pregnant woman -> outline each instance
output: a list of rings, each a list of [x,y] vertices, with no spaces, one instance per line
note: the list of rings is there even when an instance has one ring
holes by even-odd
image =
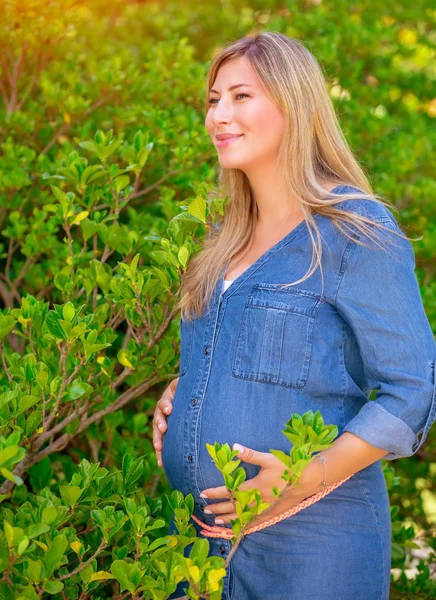
[[[284,465],[268,452],[273,448],[289,452],[289,441],[280,433],[292,414],[320,410],[326,424],[336,424],[339,434],[332,446],[322,453],[326,463],[313,459],[301,475],[301,486],[279,506],[277,515],[320,491],[325,477],[329,486],[346,479],[327,495],[288,518],[245,536],[231,559],[224,582],[223,600],[388,600],[391,560],[391,526],[389,500],[380,460],[411,456],[421,447],[436,416],[435,385],[436,344],[423,306],[416,277],[413,248],[391,212],[393,207],[375,194],[340,130],[321,70],[311,53],[299,42],[279,33],[263,32],[237,41],[222,49],[214,58],[207,77],[208,106],[205,126],[218,152],[220,190],[228,199],[222,221],[190,263],[181,283],[181,345],[180,372],[159,401],[154,418],[154,445],[171,486],[195,498],[194,516],[208,526],[219,525],[226,530],[236,516],[220,475],[207,451],[206,443],[241,444],[241,464],[247,472],[247,484],[259,488],[263,501],[272,502],[272,486],[282,489]],[[227,557],[232,546],[224,534],[222,538],[210,538],[211,554]],[[182,583],[171,598],[184,596]],[[194,523],[200,536],[202,527]]]

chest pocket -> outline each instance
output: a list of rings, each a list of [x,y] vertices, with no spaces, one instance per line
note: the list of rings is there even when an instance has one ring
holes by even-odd
[[[247,298],[238,334],[232,365],[232,375],[238,378],[281,385],[285,387],[302,388],[307,383],[312,352],[314,331],[316,316],[323,300],[321,295],[311,291],[293,287],[281,288],[279,284],[262,283],[254,286]]]
[[[192,348],[193,336],[194,324],[195,320],[191,321],[185,320],[181,318],[180,321],[180,357],[179,376],[183,376],[187,371],[189,367],[190,363]]]

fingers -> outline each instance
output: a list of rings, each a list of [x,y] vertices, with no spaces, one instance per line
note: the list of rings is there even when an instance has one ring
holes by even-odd
[[[235,509],[233,503],[229,501],[228,502],[224,502],[212,504],[207,505],[203,510],[207,514],[221,515],[226,514],[233,513]]]
[[[171,382],[165,390],[158,402],[155,409],[153,419],[153,445],[155,449],[158,466],[162,467],[162,457],[163,435],[167,429],[166,417],[172,412],[172,403],[177,386],[179,377]]]
[[[178,383],[178,378],[170,382],[170,383],[163,393],[157,404],[156,409],[167,416],[171,413],[173,400]]]
[[[229,498],[229,494],[227,490],[226,486],[218,486],[220,487],[206,489],[202,491],[200,495],[201,497],[217,499],[227,499]]]
[[[157,461],[159,467],[162,467],[162,449],[163,445],[162,434],[156,427],[154,421],[153,424],[153,447],[154,445]]]
[[[232,450],[239,450],[237,458],[251,464],[259,465],[265,467],[270,466],[274,461],[279,460],[269,452],[262,452],[254,450],[254,449],[242,446],[239,444],[233,444]]]
[[[167,426],[166,415],[162,413],[163,412],[156,408],[155,411],[153,421],[153,425],[159,435],[163,433],[167,430]]]
[[[223,515],[219,515],[219,516],[215,518],[215,524],[218,525],[222,525],[231,524],[231,520],[236,520],[238,517],[236,512],[234,512],[227,514]]]
[[[163,442],[162,437],[163,437],[161,432],[159,431],[155,425],[155,422],[153,422],[153,443],[155,450],[160,451],[162,450],[162,444]]]

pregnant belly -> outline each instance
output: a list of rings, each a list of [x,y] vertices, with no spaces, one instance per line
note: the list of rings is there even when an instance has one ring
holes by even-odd
[[[198,411],[194,412],[190,400],[183,392],[180,381],[173,402],[173,410],[167,420],[167,430],[163,437],[162,463],[166,476],[171,487],[179,490],[185,495],[189,493],[196,495],[206,488],[222,486],[224,482],[222,475],[215,465],[207,449],[206,444],[227,444],[231,447],[237,442],[254,449],[268,451],[268,448],[290,449],[290,444],[286,440],[284,445],[281,439],[280,422],[277,423],[278,435],[273,435],[273,430],[269,431],[271,439],[276,438],[274,444],[268,446],[268,436],[265,431],[265,423],[256,411],[251,411],[242,418],[237,403],[233,403],[232,409],[221,399],[205,397]],[[247,473],[247,478],[254,477],[259,470],[258,466],[241,462]]]
[[[186,405],[183,401],[182,392],[183,385],[182,378],[180,378],[173,401],[173,406],[171,414],[167,418],[167,430],[163,436],[162,461],[165,474],[171,487],[180,491],[185,495],[193,491],[186,486],[186,467],[185,463],[188,459],[189,454],[186,450],[185,425],[186,409]]]
[[[294,412],[302,414],[310,408],[315,411],[320,408],[326,423],[337,423],[341,416],[340,401],[324,403],[321,407],[318,402],[311,401],[300,394],[295,394],[279,386],[265,385],[257,383],[240,385],[236,379],[228,378],[213,382],[203,399],[192,405],[192,385],[181,377],[173,403],[173,411],[167,420],[168,428],[164,436],[162,457],[165,473],[172,488],[180,490],[184,494],[191,493],[195,495],[204,489],[224,485],[223,477],[215,465],[207,449],[206,444],[227,444],[232,448],[234,442],[261,452],[269,452],[272,448],[289,453],[291,444],[281,431]],[[260,470],[259,466],[241,461],[240,465],[246,470],[247,480],[253,478]]]

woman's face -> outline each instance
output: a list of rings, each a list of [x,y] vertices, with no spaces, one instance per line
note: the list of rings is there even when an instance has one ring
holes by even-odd
[[[220,68],[209,95],[209,107],[205,121],[206,128],[218,152],[219,162],[222,167],[242,170],[248,175],[260,166],[265,167],[267,163],[275,166],[284,130],[284,118],[282,113],[266,94],[257,75],[246,57],[238,57],[227,62]],[[225,145],[220,146],[215,134],[233,134],[241,136]],[[239,84],[248,84],[232,90],[228,88]]]

